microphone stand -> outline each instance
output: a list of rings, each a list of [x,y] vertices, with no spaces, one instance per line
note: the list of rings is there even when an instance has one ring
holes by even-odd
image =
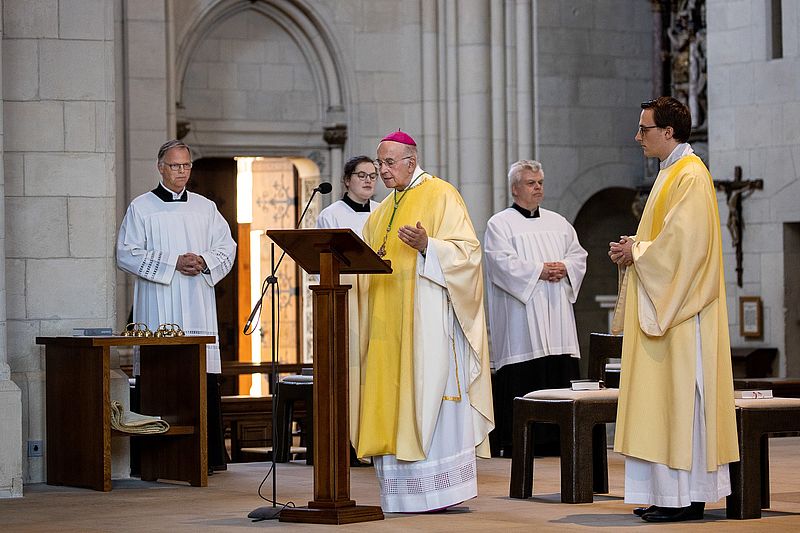
[[[277,403],[275,394],[277,390],[278,376],[277,360],[278,342],[276,331],[277,270],[287,252],[283,251],[276,265],[275,260],[275,243],[271,242],[271,273],[266,279],[260,296],[247,320],[243,331],[244,335],[250,335],[255,331],[248,332],[256,314],[260,309],[268,287],[271,287],[271,364],[270,393],[272,397],[272,451],[271,455],[272,491],[271,506],[265,506],[259,507],[250,512],[247,516],[255,521],[278,519],[281,511],[288,505],[277,506],[277,489],[276,454],[278,438],[278,430],[276,422],[277,414]],[[331,190],[331,183],[324,182],[314,189],[294,229],[299,229],[312,201],[317,193],[328,194]]]

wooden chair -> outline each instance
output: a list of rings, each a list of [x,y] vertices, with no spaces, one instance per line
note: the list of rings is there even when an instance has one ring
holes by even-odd
[[[531,392],[523,397],[514,399],[512,468],[509,495],[514,498],[529,498],[532,494],[534,464],[533,447],[534,423],[554,423],[560,427],[561,457],[561,501],[565,503],[588,503],[593,501],[593,493],[608,493],[607,444],[605,424],[616,420],[618,389],[604,389],[597,391],[573,391],[569,389],[550,389]],[[592,333],[590,337],[589,362],[589,379],[600,379],[606,361],[613,357],[621,357],[622,336]]]

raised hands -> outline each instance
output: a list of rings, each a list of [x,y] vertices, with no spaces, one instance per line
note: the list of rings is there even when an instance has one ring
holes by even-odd
[[[426,230],[418,220],[415,226],[406,225],[399,228],[398,232],[398,236],[402,242],[421,252],[425,252],[428,244],[428,238]]]

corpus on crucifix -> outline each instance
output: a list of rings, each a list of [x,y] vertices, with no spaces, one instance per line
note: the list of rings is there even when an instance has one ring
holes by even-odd
[[[727,224],[736,253],[736,263],[737,283],[738,287],[743,287],[743,267],[742,234],[744,227],[742,201],[755,191],[763,189],[763,180],[742,180],[742,167],[736,166],[734,170],[734,180],[714,180],[715,189],[725,192],[729,213]]]

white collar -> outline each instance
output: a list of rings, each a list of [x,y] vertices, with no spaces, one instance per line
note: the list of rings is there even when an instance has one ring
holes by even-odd
[[[418,166],[417,165],[412,175],[412,178],[409,185],[403,190],[408,190],[414,188],[418,186],[425,181],[430,178],[430,175]]]
[[[681,143],[677,145],[666,159],[660,162],[660,169],[662,170],[668,167],[673,164],[681,158],[694,153],[693,149],[689,143]]]

